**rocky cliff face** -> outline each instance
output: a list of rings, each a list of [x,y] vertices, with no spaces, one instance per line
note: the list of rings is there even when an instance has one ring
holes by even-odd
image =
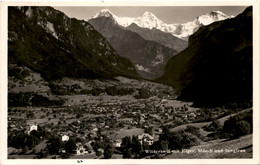
[[[246,10],[235,18],[213,23],[207,26],[202,27],[190,37],[188,48],[170,59],[166,66],[164,75],[158,81],[173,85],[179,91],[181,99],[194,101],[199,105],[205,105],[210,106],[217,105],[221,105],[232,102],[242,102],[252,100],[252,18],[252,7],[248,7]]]
[[[133,23],[129,26],[125,28],[133,32],[135,32],[140,35],[140,36],[146,40],[154,41],[162,45],[178,51],[179,52],[180,52],[186,48],[187,48],[188,42],[177,37],[169,33],[164,32],[155,28],[150,29],[146,28],[142,28],[137,25],[134,23]]]
[[[143,77],[147,79],[154,79],[159,77],[163,74],[163,70],[165,65],[169,58],[177,54],[178,51],[162,45],[154,41],[146,40],[136,33],[126,29],[118,24],[110,17],[103,16],[101,17],[95,18],[88,21],[93,27],[105,37],[111,45],[117,52],[120,56],[128,58],[135,66],[138,73]]]
[[[132,63],[127,59],[118,55],[114,49],[110,45],[103,36],[99,33],[87,22],[69,18],[63,13],[50,7],[8,7],[8,64],[14,64],[23,65],[41,74],[44,78],[49,80],[56,79],[63,77],[101,78],[111,78],[119,75],[131,77],[138,77],[138,76]]]

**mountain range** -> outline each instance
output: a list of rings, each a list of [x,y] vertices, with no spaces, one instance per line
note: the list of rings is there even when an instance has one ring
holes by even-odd
[[[215,106],[224,105],[228,103],[242,104],[245,102],[252,100],[252,82],[253,84],[252,67],[253,48],[252,43],[252,7],[247,7],[245,11],[234,18],[213,23],[202,27],[189,38],[189,44],[187,48],[177,55],[171,58],[166,65],[164,75],[157,80],[157,81],[169,84],[179,91],[180,96],[179,99],[191,101],[200,106]]]
[[[198,17],[193,21],[182,24],[167,24],[160,20],[153,14],[149,12],[145,12],[142,16],[136,18],[126,17],[119,17],[107,9],[104,9],[89,19],[88,21],[97,31],[103,35],[120,56],[128,58],[134,64],[137,71],[143,78],[150,79],[156,79],[163,75],[165,65],[170,58],[185,49],[188,45],[188,43],[185,39],[191,34],[202,26],[210,24],[212,22],[230,18],[230,17],[219,11],[212,12]]]
[[[66,77],[95,78],[112,78],[120,75],[130,77],[139,77],[135,70],[134,65],[127,59],[118,55],[117,53],[110,45],[103,36],[99,33],[87,22],[68,17],[63,13],[51,7],[8,7],[8,64],[17,64],[22,66],[26,66],[32,70],[39,73],[47,80],[51,80]]]
[[[150,79],[154,79],[159,77],[163,74],[163,70],[166,63],[170,57],[176,55],[179,51],[172,49],[157,42],[149,40],[144,39],[142,36],[135,32],[133,32],[115,23],[115,21],[110,17],[101,16],[97,18],[91,19],[88,22],[99,32],[103,35],[120,56],[128,58],[135,66],[137,71],[143,78]],[[183,42],[183,40],[179,39],[175,37],[177,41]],[[186,45],[188,44],[184,41]],[[173,37],[171,34],[168,34]]]
[[[165,23],[154,15],[153,13],[147,11],[142,14],[144,15],[135,18],[131,17],[120,17],[114,14],[110,11],[107,9],[104,9],[89,19],[93,19],[101,17],[108,17],[114,20],[116,24],[117,24],[123,27],[128,27],[132,25],[130,24],[135,24],[141,28],[154,29],[152,28],[157,29],[163,32],[169,33],[179,38],[185,39],[187,40],[189,36],[195,32],[202,26],[208,25],[214,22],[223,20],[228,19],[233,17],[235,16],[229,16],[220,11],[213,11],[209,13],[207,13],[197,17],[193,20],[189,22],[185,23],[179,23],[169,24]]]
[[[152,14],[147,12],[141,17],[123,19],[106,10],[99,13],[87,22],[68,17],[63,13],[51,7],[8,7],[8,66],[18,65],[27,67],[33,71],[39,73],[46,80],[52,80],[66,77],[96,79],[111,79],[116,76],[121,76],[137,78],[143,77],[149,79],[157,78],[155,81],[173,86],[179,95],[180,100],[191,101],[200,106],[218,106],[230,103],[246,103],[252,99],[252,93],[253,73],[252,64],[253,52],[252,7],[246,8],[244,12],[233,18],[224,15],[220,12],[214,12],[198,17],[193,21],[186,23],[187,27],[193,27],[193,33],[189,38],[188,42],[177,37],[170,32],[165,32],[157,27],[163,27],[163,23]],[[179,31],[179,35],[191,33],[183,25]],[[224,20],[213,22],[220,19]]]

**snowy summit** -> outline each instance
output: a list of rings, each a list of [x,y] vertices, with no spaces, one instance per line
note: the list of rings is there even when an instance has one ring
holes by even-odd
[[[177,23],[173,24],[169,24],[165,23],[154,15],[153,13],[147,11],[142,14],[144,15],[135,18],[131,17],[121,17],[117,16],[107,9],[102,9],[101,11],[89,19],[93,19],[101,17],[107,17],[112,19],[118,24],[121,26],[126,27],[130,26],[133,23],[139,26],[139,27],[151,29],[154,28],[162,31],[168,33],[170,33],[177,37],[182,38],[186,38],[192,34],[201,26],[210,24],[216,21],[219,21],[230,18],[232,18],[235,16],[228,16],[222,12],[220,11],[213,11],[209,13],[199,16],[192,21],[186,23],[180,24]]]

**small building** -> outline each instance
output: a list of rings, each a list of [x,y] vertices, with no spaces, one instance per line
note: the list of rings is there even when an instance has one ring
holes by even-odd
[[[123,140],[119,139],[115,141],[114,144],[115,147],[121,147],[122,141]]]
[[[79,155],[89,154],[88,153],[88,152],[81,143],[77,143],[76,146],[77,146],[76,150],[76,154]]]
[[[196,116],[196,114],[192,112],[192,113],[189,114],[188,117],[195,118]]]
[[[33,125],[29,125],[29,129],[28,134],[30,134],[30,132],[34,130],[37,131],[38,127],[36,124],[31,124]]]
[[[142,133],[144,134],[138,135],[138,139],[139,141],[142,145],[146,143],[149,145],[152,145],[154,143],[154,139],[151,135],[147,133]]]
[[[69,136],[67,135],[62,135],[62,141],[68,141],[69,140]]]
[[[100,148],[97,150],[97,151],[103,154],[104,153],[104,149]]]

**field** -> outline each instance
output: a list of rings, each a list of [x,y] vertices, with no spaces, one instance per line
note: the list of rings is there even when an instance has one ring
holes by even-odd
[[[228,159],[237,158],[252,158],[252,135],[248,135],[242,137],[238,139],[230,140],[222,139],[211,141],[205,144],[197,146],[192,147],[188,150],[193,150],[196,152],[192,153],[174,153],[170,155],[165,156],[164,159],[180,159],[184,158],[195,159],[212,159],[214,158],[219,159],[224,158]],[[199,150],[203,150],[206,152],[199,152]],[[212,153],[209,151],[212,150]]]

